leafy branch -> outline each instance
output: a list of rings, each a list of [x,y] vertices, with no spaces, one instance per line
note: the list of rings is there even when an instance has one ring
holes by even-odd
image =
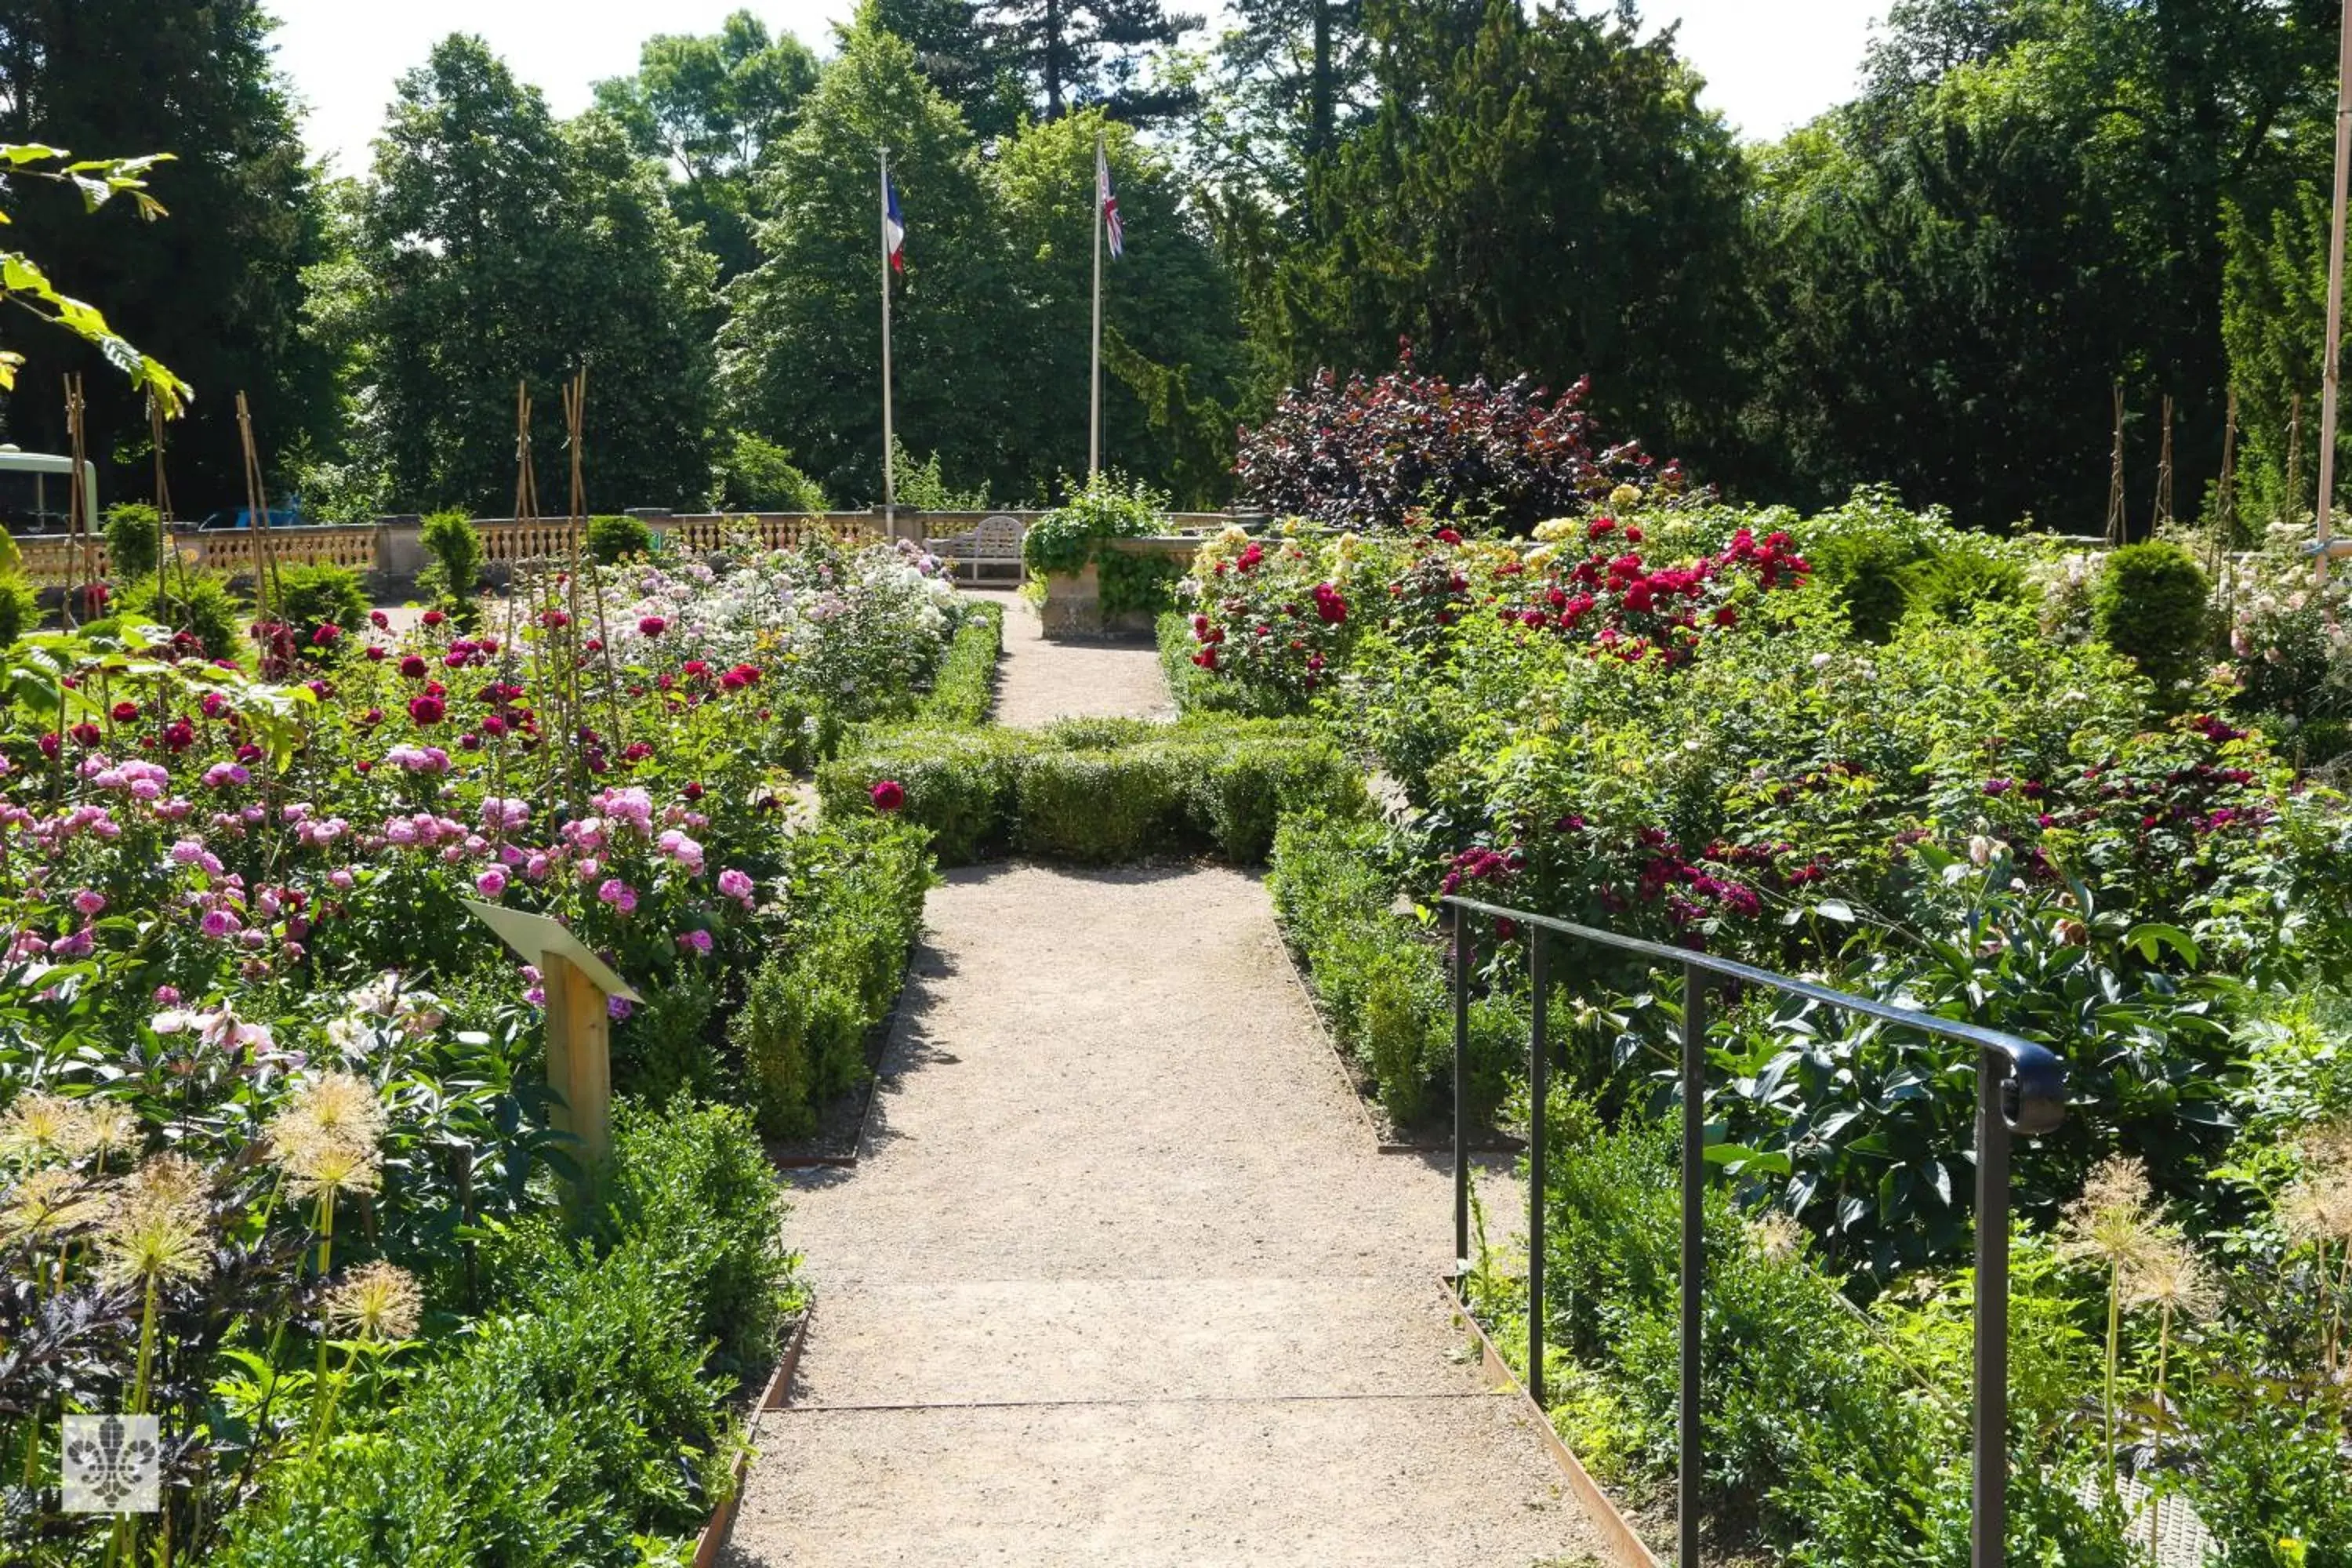
[[[166,366],[144,353],[113,330],[99,309],[59,291],[38,264],[20,251],[0,247],[0,298],[90,342],[139,389],[150,394],[167,417],[180,416],[194,391]],[[120,195],[130,196],[143,221],[167,216],[164,208],[147,192],[144,176],[157,163],[173,158],[169,153],[130,158],[65,162],[71,153],[38,143],[0,143],[0,178],[34,177],[70,184],[80,194],[86,212],[94,212]],[[14,391],[23,354],[0,349],[0,390]],[[0,211],[0,225],[11,221]]]

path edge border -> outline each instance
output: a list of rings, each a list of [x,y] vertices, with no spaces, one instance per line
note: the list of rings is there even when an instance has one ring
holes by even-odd
[[[1545,1412],[1538,1405],[1457,1291],[1453,1281],[1441,1275],[1437,1287],[1456,1321],[1475,1335],[1482,1350],[1486,1373],[1494,1383],[1508,1390],[1541,1436],[1544,1446],[1601,1534],[1611,1560],[1619,1568],[1664,1568],[1618,1507],[1558,1434]]]
[[[770,1379],[754,1407],[747,1427],[745,1447],[734,1463],[730,1495],[717,1508],[698,1538],[692,1560],[693,1568],[714,1568],[728,1542],[744,1491],[751,1460],[754,1457],[761,1419],[766,1413],[785,1408],[816,1304],[813,1295],[797,1322]]]

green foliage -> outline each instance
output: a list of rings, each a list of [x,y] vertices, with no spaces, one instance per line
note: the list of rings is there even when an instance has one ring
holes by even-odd
[[[103,527],[110,564],[110,578],[118,588],[132,580],[153,576],[161,553],[160,514],[152,504],[142,502],[118,502],[104,513]]]
[[[941,863],[953,865],[1009,849],[1091,863],[1113,863],[1157,853],[1207,850],[1238,864],[1256,863],[1268,852],[1279,814],[1319,805],[1343,814],[1361,809],[1364,790],[1353,764],[1328,739],[1301,726],[1247,721],[1196,721],[1164,727],[1139,721],[1067,721],[1043,732],[911,728],[880,731],[818,770],[818,789],[830,816],[870,814],[872,785],[887,779],[905,790],[904,817],[929,829]]]
[[[979,8],[982,32],[993,61],[1029,88],[1030,106],[1041,121],[1055,121],[1077,106],[1098,103],[1126,123],[1147,124],[1180,112],[1193,103],[1192,90],[1139,68],[1151,51],[1173,48],[1184,34],[1201,26],[1199,16],[1170,13],[1161,0],[983,0]]]
[[[1146,537],[1162,531],[1166,498],[1145,483],[1106,472],[1096,476],[1066,504],[1031,524],[1023,536],[1023,563],[1034,574],[1075,574],[1091,561],[1107,561],[1109,553],[1097,549],[1102,541],[1112,538]]]
[[[947,728],[986,723],[994,703],[997,664],[1003,653],[1003,607],[991,603],[975,605],[957,632],[928,692],[918,700],[913,721],[919,726]]]
[[[1957,530],[1941,510],[1913,512],[1889,488],[1859,488],[1843,505],[1806,520],[1802,526],[1804,551],[1817,581],[1841,604],[1857,637],[1885,644],[1906,616],[1916,610],[1942,622],[1966,621],[1979,602],[2023,603],[2028,596],[2024,571],[1999,542]],[[1796,523],[1792,514],[1774,519],[1780,527]]]
[[[1147,746],[1077,751],[1051,744],[1034,749],[1020,769],[1016,799],[1024,847],[1034,854],[1086,864],[1113,864],[1132,860],[1158,847],[1158,837],[1173,818],[1182,788],[1173,758],[1162,748]]]
[[[329,563],[296,563],[278,567],[275,608],[277,616],[306,640],[320,626],[331,624],[348,633],[366,626],[371,603],[359,575],[352,570]]]
[[[1754,278],[1739,240],[1750,177],[1729,128],[1707,108],[1671,36],[1642,37],[1633,15],[1564,8],[1388,5],[1364,7],[1376,110],[1311,175],[1311,232],[1273,259],[1267,345],[1293,384],[1328,366],[1339,376],[1391,364],[1402,335],[1420,369],[1465,383],[1482,372],[1501,382],[1520,372],[1559,392],[1591,375],[1593,405],[1603,420],[1697,458],[1733,448],[1740,374],[1731,345],[1749,340]],[[1281,222],[1261,194],[1255,221]]]
[[[883,444],[872,376],[878,359],[876,147],[886,144],[911,229],[892,310],[893,355],[900,365],[923,367],[897,386],[897,424],[932,445],[951,472],[996,477],[1003,427],[1026,348],[1003,223],[988,198],[978,150],[969,129],[923,77],[908,45],[863,21],[842,34],[840,50],[800,107],[795,130],[767,149],[754,207],[772,216],[757,229],[761,265],[730,288],[731,310],[718,337],[729,425],[791,444],[796,461],[832,496],[850,505],[880,501]]]
[[[26,633],[37,627],[40,621],[40,608],[37,590],[17,571],[0,571],[0,649],[12,646]]]
[[[1716,1188],[1706,1197],[1707,1287],[1702,1301],[1707,1505],[1806,1564],[1839,1568],[1964,1560],[1967,1547],[1969,1338],[1965,1281],[1924,1280],[1910,1304],[1855,1309],[1797,1237],[1754,1222]],[[1609,1130],[1589,1104],[1563,1097],[1551,1102],[1546,1232],[1550,1341],[1576,1363],[1555,1419],[1579,1447],[1599,1447],[1619,1485],[1647,1491],[1675,1466],[1679,1380],[1676,1142],[1670,1125],[1632,1118]],[[2067,1415],[2091,1365],[2084,1335],[2046,1248],[2027,1245],[2012,1261],[2011,1434],[2030,1456],[2012,1469],[2010,1560],[2124,1565],[2121,1517],[2076,1502],[2071,1487],[2091,1469],[2092,1456]],[[1500,1337],[1507,1351],[1525,1342],[1517,1327]]]
[[[2109,554],[2094,595],[2098,634],[2110,647],[2131,658],[2155,686],[2160,704],[2177,708],[2181,700],[2180,686],[2199,671],[2211,640],[2207,578],[2193,558],[2181,547],[2168,542],[2151,542],[2124,546]]]
[[[49,330],[11,331],[7,347],[24,356],[8,408],[8,439],[28,451],[68,452],[60,375],[86,373],[88,448],[100,466],[101,496],[144,490],[148,480],[146,376],[169,364],[158,389],[170,414],[189,384],[203,391],[169,434],[171,483],[182,497],[242,496],[243,459],[232,390],[247,390],[267,451],[331,441],[339,432],[334,357],[304,335],[304,269],[327,258],[331,246],[324,182],[303,144],[291,88],[278,71],[268,9],[247,0],[25,0],[0,18],[0,141],[72,150],[62,160],[112,201],[91,212],[92,185],[47,177],[48,163],[10,161],[7,249],[27,251],[67,297],[89,299],[136,331],[104,350]],[[150,150],[170,161],[92,168],[80,161]],[[13,268],[6,291],[21,306],[38,298],[24,271]],[[112,186],[118,174],[152,189]]]
[[[481,539],[467,512],[462,510],[446,510],[424,516],[420,528],[420,543],[440,567],[447,594],[460,604],[469,603],[479,579],[484,553]]]
[[[117,619],[144,618],[194,636],[210,659],[234,658],[242,649],[247,608],[224,575],[173,572],[167,576],[161,597],[152,578],[124,584],[110,602]]]
[[[654,35],[641,46],[636,74],[594,84],[595,107],[618,121],[637,155],[678,168],[684,177],[667,185],[669,205],[683,224],[700,226],[703,243],[717,258],[722,282],[757,265],[751,230],[751,177],[769,147],[788,134],[818,76],[818,61],[809,47],[789,33],[774,37],[758,16],[744,9],[730,14],[713,36]],[[752,505],[750,510],[824,510]]]
[[[590,554],[599,564],[613,564],[632,557],[641,557],[650,553],[653,546],[652,530],[644,520],[626,516],[606,515],[592,517],[587,521],[586,542]]]
[[[893,437],[894,484],[898,504],[922,511],[971,511],[990,510],[991,504],[986,483],[959,489],[943,474],[940,455],[935,451],[919,462],[903,442]]]
[[[731,1044],[741,1057],[761,1128],[773,1137],[799,1137],[813,1130],[820,1108],[866,1078],[865,1040],[896,999],[930,879],[931,860],[920,835],[875,821],[870,800],[862,817],[828,827],[822,842],[805,848],[794,861],[791,926],[779,950],[760,969],[730,1028]]]
[[[369,411],[356,425],[352,459],[383,477],[387,495],[408,508],[502,511],[514,498],[516,379],[530,384],[542,497],[551,498],[566,437],[559,390],[587,353],[593,363],[582,446],[586,493],[603,507],[693,507],[709,493],[714,263],[668,206],[658,169],[638,156],[614,118],[592,113],[564,123],[478,38],[457,34],[436,45],[426,64],[403,76],[368,183],[354,192],[350,255],[312,274],[317,336],[354,366],[345,390]]]
[[[1378,823],[1301,816],[1284,821],[1276,837],[1267,884],[1286,940],[1306,963],[1326,1021],[1340,1045],[1370,1075],[1383,1109],[1400,1124],[1413,1124],[1429,1112],[1451,1058],[1451,1023],[1442,952],[1392,911],[1392,870],[1379,858],[1386,836]]]
[[[718,1339],[724,1370],[751,1373],[772,1358],[792,1261],[776,1244],[782,1201],[742,1113],[724,1109],[653,1115],[624,1110],[617,1119],[613,1196],[589,1246],[544,1230],[525,1233],[507,1254],[512,1305],[485,1320],[454,1354],[415,1373],[399,1405],[378,1424],[347,1433],[328,1453],[298,1458],[277,1471],[262,1500],[236,1513],[218,1561],[236,1568],[564,1562],[632,1568],[642,1560],[633,1536],[691,1532],[707,1514],[741,1439],[724,1402],[733,1381],[706,1376],[703,1347]]]
[[[732,511],[821,513],[831,510],[822,487],[793,465],[785,449],[755,435],[738,431],[719,471],[720,509]]]
[[[1083,471],[1087,451],[1089,340],[1083,329],[1091,310],[1095,148],[1101,135],[1129,243],[1125,260],[1104,259],[1102,450],[1128,472],[1150,475],[1191,507],[1222,507],[1233,495],[1234,425],[1247,364],[1232,275],[1191,216],[1183,175],[1171,159],[1138,138],[1131,119],[1093,106],[1064,116],[1034,121],[1003,142],[989,166],[991,192],[1013,247],[1024,290],[1040,327],[1024,350],[1028,386],[1003,407],[1006,438],[1027,459],[1021,488],[1042,492],[1060,471]]]
[[[716,1346],[711,1368],[748,1383],[774,1363],[786,1311],[793,1301],[793,1256],[783,1249],[778,1226],[783,1206],[776,1178],[747,1111],[727,1104],[693,1108],[682,1101],[656,1115],[632,1101],[618,1103],[614,1130],[615,1170],[605,1218],[613,1243],[650,1251],[698,1309],[692,1342]]]

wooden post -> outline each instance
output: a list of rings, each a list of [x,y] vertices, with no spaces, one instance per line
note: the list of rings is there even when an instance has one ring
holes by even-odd
[[[546,1077],[558,1102],[551,1117],[553,1127],[576,1138],[583,1175],[579,1194],[593,1190],[594,1169],[610,1155],[610,1004],[614,997],[638,1003],[644,999],[556,919],[461,897],[461,905],[489,927],[517,956],[539,968],[546,1020]]]
[[[544,952],[540,961],[546,1015],[546,1068],[549,1086],[560,1100],[551,1115],[552,1125],[579,1140],[578,1158],[591,1171],[610,1155],[609,995],[584,973],[561,953]]]

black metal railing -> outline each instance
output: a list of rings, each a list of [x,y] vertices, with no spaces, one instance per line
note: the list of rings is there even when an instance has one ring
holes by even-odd
[[[1705,1160],[1705,1079],[1708,977],[1778,992],[1978,1047],[1971,1568],[2002,1568],[2006,1523],[2008,1292],[2011,1136],[2047,1134],[2064,1119],[2065,1069],[2049,1049],[2012,1035],[1855,995],[1728,960],[1466,898],[1448,896],[1454,952],[1454,1254],[1457,1280],[1470,1270],[1466,1044],[1474,943],[1469,915],[1511,921],[1526,931],[1533,997],[1529,1059],[1528,1370],[1530,1394],[1544,1404],[1544,1230],[1546,1160],[1547,1018],[1550,937],[1558,935],[1681,966],[1685,979],[1681,1042],[1681,1226],[1678,1549],[1681,1568],[1699,1568],[1698,1494],[1703,1475],[1700,1366]]]

